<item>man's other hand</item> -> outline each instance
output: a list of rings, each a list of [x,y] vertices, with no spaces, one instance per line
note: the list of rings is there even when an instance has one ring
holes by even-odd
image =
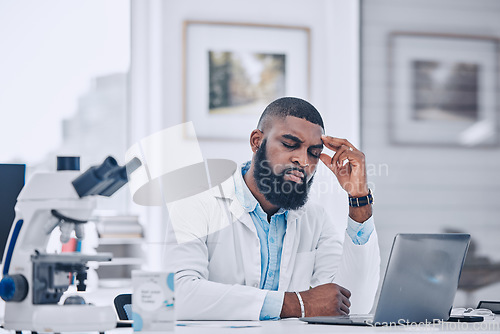
[[[304,304],[305,316],[307,317],[320,316],[332,316],[345,315],[349,314],[349,308],[351,304],[349,300],[351,295],[350,291],[334,283],[329,283],[304,291],[300,292]],[[291,292],[286,292],[281,313],[281,318],[296,317],[301,317],[301,310],[299,301],[295,293]]]
[[[335,174],[342,188],[348,192],[353,197],[367,196],[368,192],[366,173],[365,155],[347,140],[323,135],[322,140],[325,147],[335,152],[332,158],[327,154],[321,153],[320,158],[323,163]]]

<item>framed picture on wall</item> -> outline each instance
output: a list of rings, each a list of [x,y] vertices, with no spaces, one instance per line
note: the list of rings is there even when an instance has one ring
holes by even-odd
[[[285,96],[293,96],[309,99],[310,55],[310,30],[306,27],[195,21],[185,21],[184,26],[184,121],[193,121],[198,139],[223,139],[248,140],[251,131],[256,127],[259,116],[268,104],[277,98]]]
[[[394,32],[389,35],[388,50],[389,131],[392,144],[413,145],[460,146],[466,147],[489,146],[497,145],[499,141],[499,82],[499,39],[494,37],[408,32]]]

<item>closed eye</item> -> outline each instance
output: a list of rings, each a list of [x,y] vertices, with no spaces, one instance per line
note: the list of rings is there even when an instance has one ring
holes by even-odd
[[[317,152],[315,152],[309,151],[309,154],[315,158],[319,159],[320,157],[321,151]]]
[[[297,145],[291,145],[284,142],[282,142],[283,146],[284,146],[289,149],[293,149],[297,147]]]

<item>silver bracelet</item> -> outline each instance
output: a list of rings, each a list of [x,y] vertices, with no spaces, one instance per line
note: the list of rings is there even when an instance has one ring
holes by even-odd
[[[301,296],[299,292],[295,292],[295,294],[296,294],[300,304],[301,312],[301,317],[304,318],[305,316],[305,309],[303,301]]]

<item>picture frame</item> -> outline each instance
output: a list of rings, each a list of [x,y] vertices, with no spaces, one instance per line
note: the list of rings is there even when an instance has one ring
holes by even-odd
[[[184,122],[192,121],[196,130],[196,138],[203,140],[248,140],[251,131],[256,128],[259,116],[270,102],[282,96],[292,96],[308,99],[310,86],[310,31],[309,27],[243,23],[200,21],[185,21],[183,36],[183,118]],[[189,138],[195,134],[187,134]]]
[[[388,81],[389,139],[391,144],[398,145],[461,147],[485,147],[499,145],[499,55],[500,45],[498,37],[395,31],[388,35]]]

